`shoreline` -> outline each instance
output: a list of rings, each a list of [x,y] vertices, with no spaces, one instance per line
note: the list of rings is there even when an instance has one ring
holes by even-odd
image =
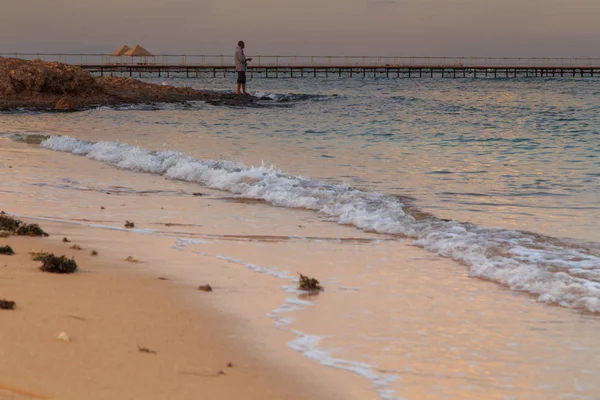
[[[236,337],[241,333],[235,323],[207,305],[203,298],[212,294],[196,291],[194,305],[180,301],[182,287],[176,283],[148,272],[127,271],[124,267],[107,262],[101,250],[98,256],[92,256],[89,249],[79,250],[70,249],[71,243],[58,243],[46,239],[14,236],[0,240],[0,244],[12,246],[16,255],[0,255],[0,297],[17,302],[14,310],[0,310],[0,347],[3,361],[0,365],[0,393],[25,398],[58,399],[165,399],[220,398],[271,399],[338,398],[332,394],[321,396],[320,384],[299,379],[298,374],[270,363],[248,349]],[[77,258],[80,270],[74,274],[60,275],[41,272],[28,253],[42,250]],[[56,338],[63,331],[71,338],[67,343]]]

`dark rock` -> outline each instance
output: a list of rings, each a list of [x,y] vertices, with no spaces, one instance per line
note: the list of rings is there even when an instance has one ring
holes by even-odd
[[[213,291],[212,287],[208,284],[204,285],[202,285],[198,287],[198,290],[206,292],[211,292]]]

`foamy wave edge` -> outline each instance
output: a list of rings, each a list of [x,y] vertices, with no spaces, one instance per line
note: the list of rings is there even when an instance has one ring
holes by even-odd
[[[568,246],[556,240],[525,232],[479,227],[474,225],[436,219],[417,220],[405,212],[404,207],[396,197],[374,192],[365,192],[344,184],[329,184],[286,174],[272,166],[248,166],[230,161],[198,160],[177,151],[151,151],[123,143],[82,141],[66,136],[52,136],[40,144],[44,148],[83,156],[128,170],[162,175],[170,179],[194,182],[215,189],[227,191],[244,198],[266,200],[275,206],[311,209],[326,215],[341,224],[351,224],[360,229],[390,234],[397,234],[416,239],[415,244],[439,255],[451,258],[469,267],[471,276],[493,281],[515,290],[529,293],[536,296],[538,301],[600,313],[600,257],[575,246]]]

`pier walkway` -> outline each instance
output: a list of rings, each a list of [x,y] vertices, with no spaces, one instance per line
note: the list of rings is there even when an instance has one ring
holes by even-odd
[[[312,56],[253,56],[253,61],[248,64],[248,73],[250,77],[259,76],[270,78],[317,76],[322,77],[354,77],[421,78],[431,77],[446,78],[487,78],[584,77],[600,77],[600,58],[540,58],[444,57],[388,57]],[[35,54],[0,53],[1,57],[13,57],[29,59],[39,58],[46,61],[58,61],[79,66],[93,73],[104,76],[113,75],[139,77],[151,74],[161,77],[177,76],[191,78],[226,76],[235,73],[233,57],[221,55],[158,55],[146,57],[115,57],[103,54]]]

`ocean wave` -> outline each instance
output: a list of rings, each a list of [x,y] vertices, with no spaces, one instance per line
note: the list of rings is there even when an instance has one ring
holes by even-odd
[[[298,94],[290,93],[286,94],[263,92],[258,91],[256,92],[250,92],[252,96],[259,98],[261,100],[272,100],[278,102],[295,102],[313,100],[321,100],[336,96],[329,96],[317,94]]]
[[[338,223],[352,225],[367,231],[399,235],[415,239],[416,244],[431,252],[450,258],[468,266],[471,276],[496,282],[515,290],[534,295],[541,302],[600,313],[600,251],[592,246],[585,246],[528,232],[489,228],[434,217],[420,218],[414,216],[398,197],[380,193],[363,191],[345,184],[329,184],[297,176],[290,176],[270,165],[248,166],[230,161],[198,160],[177,151],[151,151],[123,143],[82,141],[66,136],[52,136],[40,144],[43,148],[80,155],[124,169],[161,175],[171,179],[195,182],[211,188],[230,192],[244,198],[266,200],[275,206],[308,209],[322,213]]]

